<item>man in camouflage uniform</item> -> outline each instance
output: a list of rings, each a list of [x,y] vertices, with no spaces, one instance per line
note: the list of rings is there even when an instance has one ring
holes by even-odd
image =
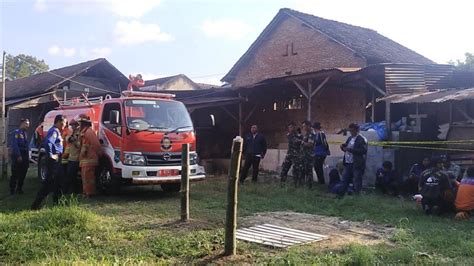
[[[293,175],[296,183],[298,176],[298,164],[297,160],[300,149],[301,140],[302,140],[301,134],[298,133],[296,129],[296,125],[294,122],[290,122],[287,127],[288,129],[287,137],[288,141],[288,149],[287,154],[284,161],[282,165],[282,170],[280,175],[282,183],[285,183],[287,179],[287,175],[291,167],[293,166]]]
[[[310,188],[312,188],[313,178],[313,172],[312,170],[314,162],[314,155],[315,135],[312,129],[310,122],[306,120],[302,124],[303,133],[301,147],[299,155],[300,157],[299,161],[300,165],[300,174],[299,183],[302,184],[307,183]]]

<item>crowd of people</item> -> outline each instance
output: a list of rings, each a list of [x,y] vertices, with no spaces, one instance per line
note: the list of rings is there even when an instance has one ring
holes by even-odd
[[[449,156],[441,155],[433,157],[427,157],[412,166],[406,179],[399,175],[391,162],[385,161],[375,174],[375,189],[381,193],[396,196],[408,195],[419,203],[427,214],[441,214],[451,211],[457,211],[456,219],[468,219],[474,210],[474,167],[467,168],[463,177],[461,168],[450,160]],[[281,167],[280,180],[282,185],[287,184],[288,174],[292,168],[294,186],[301,186],[306,185],[311,188],[313,184],[313,168],[319,184],[324,185],[325,180],[323,167],[327,156],[331,154],[326,136],[319,122],[312,124],[308,121],[303,121],[300,128],[294,122],[288,123],[287,130],[288,151]],[[349,135],[347,139],[340,147],[344,154],[341,164],[329,172],[329,191],[335,194],[340,198],[347,194],[359,195],[362,189],[362,180],[365,172],[368,147],[368,140],[360,133],[360,126],[354,123],[348,126]],[[251,166],[253,168],[252,181],[257,183],[260,161],[266,156],[267,146],[265,138],[258,130],[257,125],[252,125],[251,131],[244,139],[244,157],[245,161],[240,176],[240,184],[244,184]]]
[[[34,141],[45,151],[46,171],[41,182],[41,186],[31,207],[33,209],[39,209],[48,194],[53,193],[53,199],[56,204],[62,196],[82,192],[85,198],[96,194],[96,171],[102,151],[98,137],[92,129],[92,122],[87,115],[83,114],[69,121],[62,115],[57,115],[52,126],[44,137],[41,125]],[[394,196],[409,195],[420,204],[427,214],[440,214],[456,210],[456,219],[468,219],[474,210],[474,167],[468,168],[463,176],[460,167],[451,161],[448,156],[441,155],[433,157],[427,157],[412,166],[406,179],[399,175],[391,162],[385,161],[375,175],[375,189],[381,193]],[[312,124],[308,121],[303,121],[300,128],[293,121],[287,125],[288,150],[281,168],[280,181],[283,186],[288,182],[288,172],[292,169],[294,185],[313,187],[313,168],[319,185],[325,185],[325,180],[323,167],[327,156],[331,155],[327,137],[319,122]],[[357,195],[361,193],[369,141],[360,132],[360,126],[353,123],[348,126],[349,136],[340,148],[344,154],[341,164],[330,171],[328,189],[339,197],[349,194]],[[23,194],[23,184],[29,165],[29,145],[26,132],[30,125],[29,119],[21,119],[19,128],[13,132],[13,139],[11,145],[11,177],[9,186],[11,194]],[[250,132],[244,139],[244,162],[239,180],[242,186],[251,167],[252,169],[252,181],[257,182],[261,160],[265,158],[267,151],[267,143],[264,136],[258,130],[257,125],[252,125]],[[79,170],[82,178],[78,179]]]
[[[36,132],[35,141],[39,148],[44,149],[45,170],[45,174],[41,176],[41,186],[31,207],[33,209],[40,209],[45,198],[51,193],[53,194],[53,200],[56,205],[60,198],[69,195],[82,193],[86,197],[90,197],[96,194],[96,171],[102,151],[98,137],[92,129],[92,122],[86,114],[82,114],[77,117],[69,121],[62,115],[57,115],[54,120],[54,124],[43,138],[43,132]],[[29,127],[30,123],[28,119],[22,119],[19,128],[13,132],[13,139],[11,145],[11,168],[12,174],[10,180],[10,191],[11,195],[18,194],[23,194],[23,183],[29,167],[29,152],[30,148],[27,139],[26,131]],[[79,180],[79,171],[81,172]]]

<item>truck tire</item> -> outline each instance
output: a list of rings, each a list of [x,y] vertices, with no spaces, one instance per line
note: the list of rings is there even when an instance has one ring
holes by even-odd
[[[37,169],[38,175],[39,180],[42,182],[46,179],[46,174],[47,168],[46,163],[47,165],[46,159],[46,155],[42,154],[44,155],[40,155],[38,161],[38,165]]]
[[[121,185],[121,177],[113,173],[112,168],[109,163],[106,164],[101,164],[104,166],[99,167],[99,170],[97,174],[97,189],[103,193],[107,195],[115,195],[120,193]]]
[[[167,184],[161,184],[161,187],[164,192],[175,193],[180,191],[181,185],[180,183],[171,183]]]

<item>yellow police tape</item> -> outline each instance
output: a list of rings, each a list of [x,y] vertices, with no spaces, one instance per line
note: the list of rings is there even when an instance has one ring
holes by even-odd
[[[437,147],[417,146],[420,145],[444,145],[448,144],[453,145],[453,144],[458,145],[464,144],[465,145],[474,145],[474,140],[455,140],[453,141],[372,141],[368,142],[369,146],[391,147],[396,148],[418,149],[437,150],[447,151],[468,152],[473,152],[474,154],[474,149],[465,149],[451,148]],[[329,144],[341,144],[346,143],[341,141],[328,141]]]

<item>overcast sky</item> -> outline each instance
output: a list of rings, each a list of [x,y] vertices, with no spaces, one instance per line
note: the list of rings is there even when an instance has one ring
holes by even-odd
[[[439,1],[415,0],[384,1],[378,0],[286,0],[96,0],[1,0],[0,48],[12,54],[26,53],[45,60],[53,69],[104,56],[126,75],[133,73],[142,73],[147,79],[183,73],[199,82],[217,83],[245,51],[280,9],[286,7],[325,18],[370,28],[439,63],[445,63],[450,60],[462,59],[465,52],[474,52],[474,1],[468,0]]]

